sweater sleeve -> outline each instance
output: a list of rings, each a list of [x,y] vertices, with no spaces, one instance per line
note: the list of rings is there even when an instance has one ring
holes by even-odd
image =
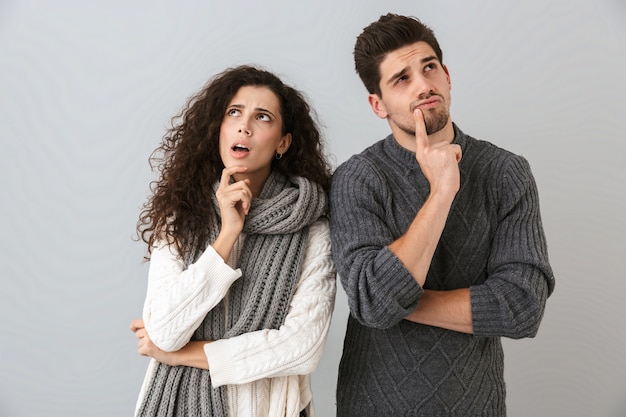
[[[278,329],[265,329],[207,343],[204,348],[209,365],[213,387],[231,384],[244,384],[264,378],[310,374],[317,366],[322,354],[330,324],[336,293],[336,270],[332,260],[330,236],[328,221],[324,218],[311,225],[304,257],[301,275],[291,302],[283,325]]]
[[[495,193],[499,195],[498,222],[488,262],[488,276],[484,284],[470,287],[472,316],[474,333],[479,336],[501,336],[515,338],[532,337],[536,335],[544,312],[546,300],[554,288],[554,278],[548,259],[547,246],[540,215],[537,188],[528,163],[524,158],[516,156],[507,159],[503,167],[503,173],[499,175]]]
[[[396,255],[387,246],[396,239],[385,220],[389,218],[387,210],[391,203],[388,185],[373,164],[360,156],[355,156],[340,166],[334,174],[331,190],[331,225],[334,257],[341,282],[347,296],[351,314],[363,325],[376,328],[388,328],[401,321],[414,310],[423,291]]]
[[[178,256],[173,247],[161,242],[152,251],[149,270],[147,293],[143,310],[143,318],[145,326],[154,344],[165,351],[175,351],[185,346],[208,312],[222,300],[233,282],[241,276],[241,271],[232,269],[210,245],[206,249],[196,262],[184,269],[183,260]]]

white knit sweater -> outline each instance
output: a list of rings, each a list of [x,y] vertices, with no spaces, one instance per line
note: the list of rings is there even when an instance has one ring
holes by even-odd
[[[329,227],[327,219],[321,219],[310,226],[301,274],[284,323],[278,330],[261,330],[206,344],[204,349],[209,363],[211,378],[214,387],[228,385],[230,415],[240,417],[296,417],[302,408],[307,407],[308,415],[313,416],[310,375],[315,369],[321,357],[329,328],[336,292],[336,271],[332,259]],[[196,262],[184,270],[183,262],[165,244],[153,249],[150,263],[147,293],[143,314],[144,323],[153,343],[165,351],[175,351],[185,346],[208,312],[227,296],[229,287],[241,276],[241,271],[232,267],[237,264],[245,236],[241,234],[227,265],[210,245]],[[151,359],[136,407],[140,405],[155,367],[155,361]]]

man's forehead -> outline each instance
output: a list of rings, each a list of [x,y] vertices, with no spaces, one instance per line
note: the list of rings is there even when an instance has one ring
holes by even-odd
[[[388,53],[379,66],[379,71],[382,83],[387,82],[401,74],[409,71],[416,66],[420,66],[424,64],[438,59],[433,49],[425,42],[418,42],[397,49]]]
[[[421,61],[426,60],[437,59],[433,48],[426,42],[422,41],[401,47],[393,51],[390,51],[381,62],[381,69],[385,66],[395,65],[412,61],[416,59]]]

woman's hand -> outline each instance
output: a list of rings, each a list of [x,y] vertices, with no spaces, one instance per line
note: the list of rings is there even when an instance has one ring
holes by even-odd
[[[245,172],[248,168],[240,166],[231,166],[233,167],[224,168],[216,195],[220,207],[222,222],[222,231],[229,231],[238,235],[243,228],[245,217],[248,213],[250,208],[252,197],[252,193],[249,187],[249,180],[247,179],[231,183],[230,180],[233,175],[237,173]]]
[[[138,340],[138,352],[140,355],[153,358],[159,362],[169,365],[176,366],[180,365],[176,362],[176,352],[167,352],[162,350],[155,345],[150,338],[148,333],[144,326],[144,322],[140,319],[136,319],[131,322],[131,331],[133,331]]]
[[[213,245],[214,249],[218,252],[225,262],[227,262],[233,247],[243,228],[245,218],[250,209],[252,198],[252,193],[249,186],[250,182],[246,179],[230,183],[231,178],[234,174],[245,172],[248,168],[240,166],[231,166],[233,167],[224,168],[216,195],[220,210],[222,223],[220,232]]]
[[[212,341],[191,341],[178,351],[171,352],[167,352],[157,347],[151,340],[142,320],[137,319],[132,321],[130,327],[138,339],[138,353],[143,356],[151,357],[157,361],[172,366],[188,366],[203,369],[209,369],[208,361],[204,352],[204,345]]]

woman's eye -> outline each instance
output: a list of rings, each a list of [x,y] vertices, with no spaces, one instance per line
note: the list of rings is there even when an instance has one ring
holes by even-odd
[[[227,114],[230,116],[236,116],[240,114],[238,113],[240,113],[238,109],[233,109],[235,108],[231,109],[230,109]]]
[[[259,120],[264,121],[269,121],[272,119],[266,114],[259,114],[258,117]]]

